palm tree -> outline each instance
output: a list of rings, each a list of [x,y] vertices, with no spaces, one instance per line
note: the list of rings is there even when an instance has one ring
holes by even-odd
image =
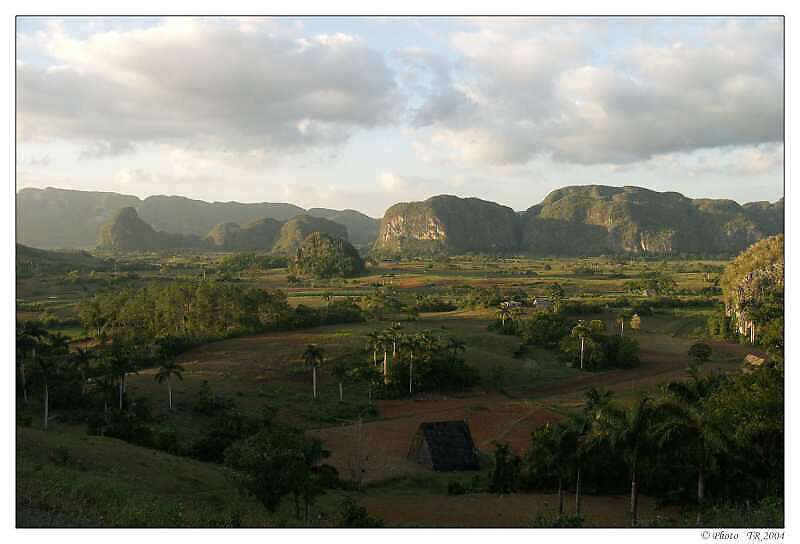
[[[46,339],[47,343],[42,346],[44,353],[37,356],[34,360],[43,384],[44,406],[44,411],[43,426],[44,430],[48,430],[49,414],[49,384],[59,370],[59,364],[68,353],[69,340],[66,336],[57,333],[55,334],[47,334]]]
[[[164,357],[161,361],[159,368],[154,377],[155,381],[160,384],[166,382],[168,390],[169,400],[169,410],[173,411],[173,400],[172,377],[183,380],[183,368],[173,357]]]
[[[465,351],[466,345],[464,341],[460,339],[450,337],[446,346],[446,349],[450,351],[453,358],[457,357],[459,351]]]
[[[369,339],[368,346],[373,352],[373,364],[377,365],[377,351],[384,345],[382,344],[383,338],[381,332],[377,330],[366,333]]]
[[[638,465],[641,454],[649,447],[653,438],[652,431],[656,410],[650,397],[643,393],[639,397],[635,405],[624,412],[620,411],[616,412],[615,419],[610,430],[612,447],[622,451],[628,465],[631,480],[630,509],[631,523],[634,528],[638,525]]]
[[[577,470],[576,487],[576,515],[580,515],[581,511],[582,487],[582,467],[585,459],[589,457],[608,436],[604,432],[607,428],[613,412],[612,402],[613,392],[609,390],[592,387],[585,393],[586,401],[584,407],[582,417],[575,418],[573,425],[575,434],[575,457]]]
[[[620,326],[620,336],[624,336],[625,321],[631,317],[630,312],[626,311],[620,311],[617,315],[616,321]]]
[[[409,395],[413,393],[414,363],[414,354],[421,346],[421,342],[420,333],[405,335],[401,338],[401,346],[409,352],[409,383],[408,387]]]
[[[575,499],[575,513],[579,516],[581,512],[582,486],[582,467],[586,455],[588,442],[586,440],[589,430],[590,424],[585,414],[570,414],[568,420],[565,425],[564,434],[561,440],[562,453],[566,453],[564,460],[574,466],[576,476]]]
[[[339,388],[339,402],[343,402],[343,383],[350,374],[350,368],[345,358],[338,358],[331,369],[334,376],[337,379]]]
[[[74,366],[76,370],[80,373],[81,379],[81,396],[85,395],[86,391],[87,375],[95,356],[93,351],[90,349],[86,349],[79,347],[71,354],[70,361]]]
[[[505,320],[511,317],[511,313],[510,309],[506,306],[501,306],[496,313],[496,315],[501,321],[501,325],[504,331],[505,329]]]
[[[418,331],[417,336],[419,343],[419,349],[422,355],[429,355],[437,350],[439,339],[432,330],[426,330]]]
[[[585,339],[591,336],[592,331],[588,324],[584,320],[579,320],[577,325],[571,330],[571,336],[576,337],[580,339],[580,369],[583,370],[584,366],[584,357]]]
[[[35,361],[37,357],[37,348],[41,349],[40,346],[48,334],[46,329],[40,321],[27,321],[17,325],[16,332],[17,355],[19,360],[21,378],[23,395],[23,402],[27,405],[28,400],[26,366],[26,360],[28,357],[28,351],[30,350],[32,360]]]
[[[113,340],[108,356],[110,368],[113,374],[117,379],[119,398],[119,409],[123,410],[123,401],[126,383],[126,375],[130,372],[136,371],[132,350],[117,340]]]
[[[324,349],[314,344],[308,344],[302,355],[305,364],[312,369],[313,391],[313,399],[317,400],[317,368],[324,362]]]
[[[666,385],[667,397],[658,408],[665,417],[658,430],[661,445],[677,445],[686,449],[697,470],[697,497],[698,509],[696,523],[701,524],[705,495],[705,472],[710,469],[717,454],[725,451],[727,447],[724,434],[719,428],[711,412],[705,409],[705,401],[719,386],[721,377],[712,375],[701,378],[695,366],[689,368],[689,379],[685,381],[675,381]]]
[[[516,307],[511,309],[511,319],[512,325],[514,324],[525,315],[523,309],[521,308]]]
[[[564,483],[565,471],[572,461],[575,449],[575,445],[571,442],[571,438],[569,426],[562,423],[552,426],[548,422],[545,426],[545,432],[541,435],[540,450],[543,454],[537,459],[544,466],[548,474],[552,475],[557,480],[558,512],[559,518],[564,512]]]
[[[398,344],[402,334],[403,327],[398,323],[393,323],[386,332],[392,344],[392,359],[393,363],[396,360]]]
[[[550,299],[554,312],[560,311],[561,305],[563,300],[565,296],[565,292],[562,286],[558,283],[554,283],[549,287]]]

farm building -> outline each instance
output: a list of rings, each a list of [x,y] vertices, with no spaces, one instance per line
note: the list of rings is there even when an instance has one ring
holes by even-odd
[[[765,358],[764,358],[752,353],[750,353],[744,358],[743,362],[744,372],[751,372],[756,369],[762,366],[765,362]]]
[[[538,297],[534,299],[533,304],[534,307],[548,309],[552,307],[552,304],[550,300],[546,298],[542,298]]]
[[[441,422],[425,422],[421,423],[414,437],[407,457],[436,471],[447,471],[476,470],[480,468],[476,449],[472,439],[469,427],[466,421],[445,421]]]

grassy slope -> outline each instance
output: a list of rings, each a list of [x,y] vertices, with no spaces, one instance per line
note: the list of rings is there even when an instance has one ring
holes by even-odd
[[[144,526],[223,525],[237,513],[250,525],[262,525],[268,520],[260,504],[239,497],[237,488],[221,467],[135,446],[112,438],[86,436],[75,432],[44,431],[17,427],[17,495],[18,525],[41,525],[51,519],[58,525],[121,527],[128,526]],[[44,512],[58,512],[57,518],[46,518]]]

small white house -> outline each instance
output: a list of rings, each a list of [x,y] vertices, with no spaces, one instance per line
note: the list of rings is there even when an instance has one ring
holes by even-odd
[[[533,306],[537,308],[543,308],[547,309],[551,308],[552,304],[550,300],[546,298],[544,298],[536,297],[533,302]]]
[[[522,303],[517,301],[509,300],[510,301],[505,301],[501,303],[501,307],[506,308],[518,308],[522,307]]]

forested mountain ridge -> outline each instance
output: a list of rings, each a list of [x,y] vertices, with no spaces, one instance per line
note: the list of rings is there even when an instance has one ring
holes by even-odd
[[[318,230],[363,247],[371,244],[376,253],[385,255],[480,252],[521,252],[537,254],[589,255],[612,253],[670,254],[689,253],[734,254],[765,237],[783,232],[784,201],[741,204],[726,199],[692,199],[675,192],[659,192],[637,187],[615,187],[595,185],[566,187],[553,191],[541,202],[520,213],[490,201],[439,194],[422,202],[397,203],[388,209],[380,222],[357,211],[312,208],[307,211],[291,204],[219,202],[210,203],[181,197],[155,196],[142,200],[133,196],[110,193],[53,189],[22,189],[17,195],[17,242],[40,248],[91,248],[97,243],[101,228],[121,207],[136,210],[137,218],[165,236],[149,234],[138,224],[140,235],[152,237],[147,247],[199,247],[278,251],[289,254],[312,232]],[[289,224],[284,223],[299,216],[306,217]],[[309,225],[318,218],[319,229]]]
[[[141,218],[133,207],[126,207],[115,212],[112,216],[100,229],[100,236],[97,244],[99,248],[126,251],[176,249],[204,249],[208,247],[207,241],[201,237],[164,232],[155,229]]]
[[[516,215],[510,209],[490,202],[447,196],[434,197],[424,201],[397,204],[386,211],[374,248],[380,254],[410,254],[443,251],[453,253],[472,251],[492,252],[513,251],[544,254],[593,255],[608,253],[672,254],[683,253],[736,253],[763,238],[783,231],[783,200],[773,203],[760,202],[741,205],[731,200],[717,199],[691,199],[675,192],[659,192],[636,187],[614,187],[594,185],[566,187],[553,191],[540,203]]]
[[[300,214],[283,222],[268,218],[257,220],[243,226],[233,223],[224,223],[214,226],[205,237],[172,233],[155,229],[140,217],[133,207],[126,207],[115,212],[112,216],[101,228],[97,244],[98,248],[122,251],[145,251],[175,249],[215,250],[238,250],[267,251],[292,257],[303,241],[313,233],[322,233],[347,242],[348,236],[347,230],[343,225],[321,218]]]
[[[349,241],[356,245],[369,245],[373,243],[377,236],[380,225],[380,220],[368,216],[356,210],[349,209],[341,210],[335,210],[324,208],[310,208],[305,213],[309,215],[325,219],[346,226],[348,233]]]
[[[17,242],[40,248],[92,248],[97,243],[101,228],[120,208],[133,207],[141,219],[158,231],[169,233],[204,237],[219,224],[228,223],[243,225],[266,219],[282,222],[302,213],[325,218],[345,226],[354,243],[364,245],[373,243],[380,221],[352,210],[313,209],[306,212],[302,207],[285,203],[269,203],[209,202],[178,196],[152,196],[142,199],[135,196],[109,192],[68,190],[49,187],[45,189],[29,188],[21,189],[16,196],[17,220]]]

